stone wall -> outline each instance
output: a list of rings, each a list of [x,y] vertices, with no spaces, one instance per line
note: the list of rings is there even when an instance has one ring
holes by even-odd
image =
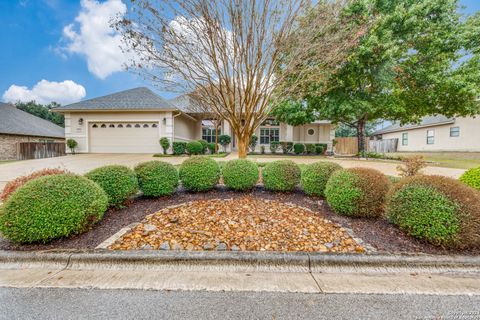
[[[43,137],[39,137],[16,135],[0,134],[0,160],[13,160],[17,159],[17,142],[38,142],[46,140],[56,142],[63,142],[64,139],[53,138]]]

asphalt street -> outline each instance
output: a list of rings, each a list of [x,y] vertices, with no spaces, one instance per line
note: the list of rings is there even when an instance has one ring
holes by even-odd
[[[480,319],[480,296],[397,295],[339,294],[314,294],[251,292],[170,291],[117,290],[35,288],[0,288],[0,319],[154,319],[329,319],[459,319],[463,320]]]

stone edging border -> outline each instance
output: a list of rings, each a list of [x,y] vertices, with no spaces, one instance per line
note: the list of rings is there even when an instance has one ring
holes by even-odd
[[[450,272],[469,273],[480,273],[480,256],[446,256],[395,254],[342,254],[320,253],[286,252],[251,252],[219,251],[148,251],[142,250],[132,251],[88,250],[53,250],[49,251],[25,252],[19,251],[0,251],[0,269],[39,269],[43,268],[87,270],[92,269],[146,270],[204,270],[253,271],[286,272],[336,272],[340,271],[351,272],[375,272],[426,271],[436,273]]]

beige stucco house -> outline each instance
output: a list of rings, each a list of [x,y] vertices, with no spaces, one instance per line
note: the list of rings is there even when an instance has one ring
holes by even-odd
[[[62,112],[65,116],[65,139],[74,139],[79,143],[76,152],[83,153],[161,153],[161,148],[159,142],[159,138],[166,137],[171,141],[187,141],[203,139],[213,143],[215,139],[215,133],[212,122],[208,119],[208,115],[189,111],[188,100],[179,98],[168,100],[162,98],[147,88],[140,87],[68,105],[55,108],[54,112]],[[263,144],[267,151],[270,141],[286,141],[308,143],[323,143],[328,145],[328,150],[332,150],[332,142],[334,138],[334,126],[328,121],[317,121],[307,125],[294,127],[283,123],[278,123],[273,119],[269,119],[255,130],[258,140],[257,151]],[[232,136],[232,142],[227,151],[236,150],[236,141],[232,134],[228,122],[224,121],[220,128],[220,133]]]
[[[19,144],[25,142],[41,142],[45,143],[56,142],[64,142],[64,129],[53,123],[18,109],[13,105],[4,103],[0,103],[0,160],[9,160],[20,159],[19,150]]]
[[[420,123],[400,126],[397,122],[381,130],[376,131],[374,134],[375,139],[398,139],[398,144],[397,151],[401,152],[424,151],[438,152],[443,151],[474,152],[480,152],[480,118],[467,117],[449,118],[442,116],[432,116],[423,118]]]

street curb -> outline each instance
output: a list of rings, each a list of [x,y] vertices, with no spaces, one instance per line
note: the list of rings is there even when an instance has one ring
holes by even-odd
[[[246,271],[291,272],[389,272],[414,271],[476,273],[480,272],[480,256],[445,256],[400,254],[344,254],[289,252],[282,253],[266,252],[176,251],[121,251],[99,250],[54,250],[50,251],[24,252],[20,251],[0,251],[0,269],[55,269],[96,270],[100,269],[117,270],[214,270],[234,272]]]

